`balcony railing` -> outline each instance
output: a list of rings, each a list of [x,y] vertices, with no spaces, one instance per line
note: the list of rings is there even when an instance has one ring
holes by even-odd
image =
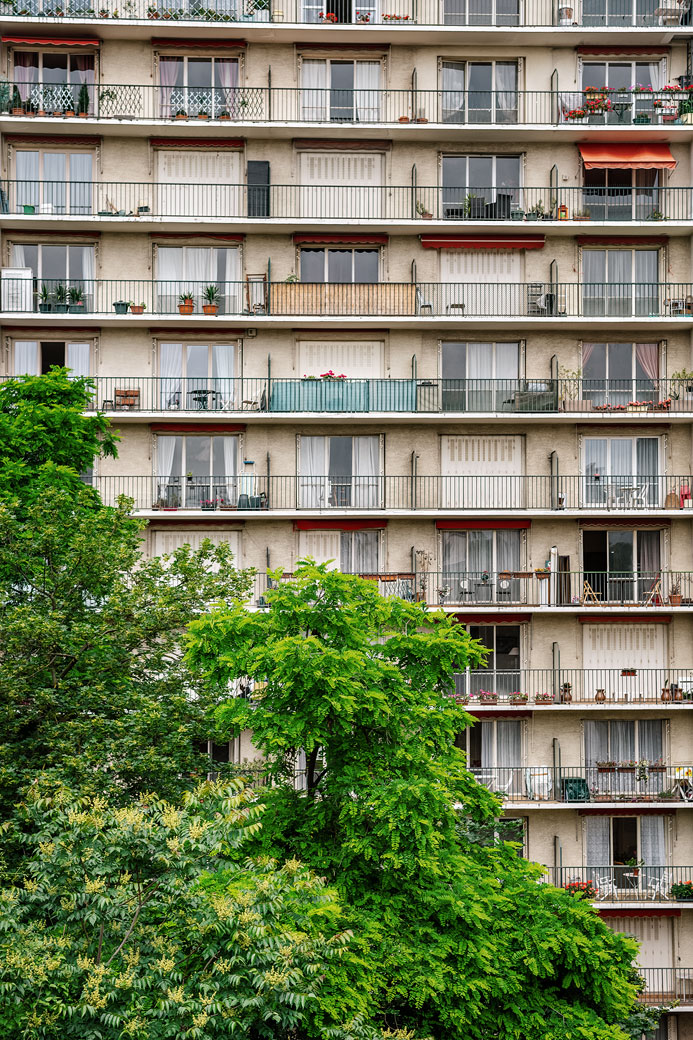
[[[639,997],[639,1001],[655,1004],[662,1004],[672,1001],[676,1001],[683,1006],[689,1006],[693,1004],[693,967],[684,967],[680,965],[674,968],[642,968],[638,966],[637,970],[644,982],[644,990]]]
[[[441,317],[459,319],[466,317],[494,319],[523,317],[544,318],[693,318],[693,283],[624,282],[556,283],[538,281],[523,283],[331,283],[240,281],[216,282],[217,298],[213,313],[221,315],[328,317]],[[57,296],[66,287],[55,279],[40,281],[27,272],[27,277],[2,276],[2,312],[69,313],[108,316],[116,314],[194,315],[199,320],[208,283],[188,280],[138,280],[72,279],[71,287],[81,294],[78,302],[71,304]],[[191,293],[190,308],[180,303],[182,293]],[[41,297],[44,286],[48,298]]]
[[[660,902],[674,901],[688,903],[693,909],[693,867],[682,866],[613,864],[615,865],[546,867],[549,883],[573,892],[585,891],[587,898],[597,902],[641,902],[645,901]],[[690,883],[692,888],[690,893],[677,894],[676,889],[672,892],[672,886],[684,885]]]
[[[453,510],[500,512],[555,511],[573,509],[627,513],[666,508],[679,509],[691,500],[692,477],[611,477],[605,487],[584,476],[456,476],[308,475],[239,475],[195,477],[194,496],[202,488],[210,509],[240,508],[240,495],[245,492],[263,504],[257,508],[280,510],[428,511]],[[429,602],[439,598],[461,602],[471,597],[476,601],[490,600],[492,587],[499,598],[524,601],[535,584],[543,584],[538,574],[516,570],[491,575],[451,573],[426,574]],[[103,495],[111,502],[121,494],[134,498],[136,509],[165,508],[199,508],[199,498],[190,499],[190,482],[184,476],[105,476],[98,478]],[[619,590],[619,598],[629,598],[624,576],[616,573],[610,578],[599,576],[595,593],[602,595]],[[577,592],[562,573],[553,576],[553,594],[563,597]],[[487,588],[473,593],[479,582]]]
[[[552,705],[595,704],[607,706],[657,704],[693,706],[693,665],[667,669],[659,668],[514,668],[500,669],[490,668],[459,673],[455,678],[454,698],[460,703],[493,707],[497,706],[522,708]]]
[[[479,783],[502,796],[504,801],[552,801],[560,804],[573,803],[656,802],[693,803],[693,765],[666,766],[643,765],[621,766],[557,766],[532,764],[520,766],[470,766],[471,771]]]
[[[88,84],[84,94],[79,85],[30,83],[5,81],[0,83],[0,114],[24,118],[31,116],[58,118],[81,116],[99,121],[126,120],[201,122],[331,124],[379,125],[388,124],[440,124],[509,127],[520,125],[538,126],[595,127],[634,125],[671,125],[688,122],[687,93],[655,92],[641,93],[606,91],[601,95],[586,91],[530,91],[510,89],[503,91],[388,89],[246,86],[212,87],[158,86],[150,84]]]
[[[666,26],[669,30],[681,24],[686,28],[687,11],[678,6],[663,6],[653,0],[646,5],[629,0],[620,0],[583,12],[580,7],[543,0],[491,0],[487,4],[469,3],[464,0],[393,0],[385,6],[353,0],[331,0],[326,5],[310,0],[281,0],[281,7],[273,0],[225,0],[207,7],[197,0],[178,0],[174,3],[163,0],[129,0],[124,4],[117,0],[108,0],[93,7],[85,0],[5,0],[3,16],[32,17],[63,23],[72,18],[84,19],[155,20],[183,22],[240,23],[244,26],[255,23],[296,23],[332,26],[355,24],[363,31],[367,40],[369,26],[383,25],[400,29],[416,25],[513,27],[522,25],[535,27],[578,26],[626,28]]]
[[[400,379],[329,379],[269,377],[213,377],[97,376],[93,407],[116,412],[146,412],[284,413],[530,413],[587,412],[605,416],[615,415],[693,413],[693,382],[679,379],[636,380],[520,379],[450,379],[422,378]]]
[[[590,220],[618,222],[691,220],[693,213],[693,188],[508,187],[470,187],[410,185],[271,185],[77,181],[62,181],[41,180],[4,180],[0,195],[1,212],[29,215],[196,219],[200,217],[211,220],[248,219],[334,220],[339,219],[417,221],[428,219],[457,222],[509,220],[531,222],[542,220]]]

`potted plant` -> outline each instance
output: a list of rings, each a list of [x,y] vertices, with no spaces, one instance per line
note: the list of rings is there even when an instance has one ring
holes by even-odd
[[[609,760],[602,761],[597,761],[596,766],[598,773],[612,773],[616,771],[616,762]]]
[[[199,112],[198,110],[198,119],[200,119],[204,120],[209,119],[209,114],[208,112],[204,110],[200,110]]]
[[[132,300],[129,304],[130,311],[132,314],[139,315],[143,314],[146,309],[146,305],[143,301],[139,304],[135,304]]]
[[[82,84],[79,91],[78,96],[77,108],[80,117],[87,117],[89,113],[90,101],[89,90],[87,84]]]
[[[661,690],[661,702],[670,702],[672,699],[672,694],[670,688],[670,679],[667,677],[664,685]]]
[[[50,291],[46,285],[42,283],[39,293],[39,312],[44,313],[49,313],[51,310],[51,303],[50,301],[51,295]]]
[[[179,301],[178,310],[181,315],[191,315],[194,311],[194,296],[192,292],[185,292],[179,295]]]
[[[595,697],[595,702],[600,703],[604,703],[606,700],[606,693],[604,688],[600,688],[596,690]]]
[[[617,771],[620,773],[635,773],[636,763],[633,761],[618,762]]]
[[[678,110],[678,115],[683,123],[693,123],[693,96],[685,96],[679,103]]]
[[[82,289],[78,287],[70,287],[67,292],[69,303],[68,309],[70,313],[82,313],[84,310],[84,294]]]
[[[116,314],[123,315],[127,314],[129,306],[129,301],[115,301],[113,304],[114,309]]]
[[[219,113],[218,118],[219,120],[226,121],[230,120],[230,115],[228,111],[227,110],[223,110]]]
[[[553,693],[545,692],[537,692],[534,699],[536,704],[554,704],[554,697]]]
[[[11,114],[14,116],[20,116],[24,114],[24,107],[18,87],[15,85],[12,92],[12,105]]]
[[[589,221],[591,218],[591,214],[589,209],[576,209],[573,214],[573,219],[579,221]]]
[[[498,696],[497,692],[479,690],[479,700],[481,704],[497,705],[498,701]]]
[[[68,308],[66,287],[63,283],[58,283],[55,288],[53,294],[55,302],[55,311],[58,313],[67,313]]]
[[[540,200],[526,212],[526,220],[538,220],[543,219],[545,212],[543,201]]]
[[[509,703],[513,705],[518,705],[527,704],[528,700],[528,694],[516,691],[509,693]]]
[[[417,215],[424,219],[432,219],[432,213],[426,208],[422,202],[418,201],[416,203],[416,211]]]
[[[184,110],[180,109],[175,112],[175,118],[176,120],[187,119],[187,114],[188,113]]]
[[[676,901],[693,901],[693,881],[687,880],[689,881],[673,883],[671,886],[670,892]]]
[[[677,578],[672,583],[670,587],[669,598],[669,602],[671,606],[681,606],[682,601],[681,586],[681,582],[679,578]]]
[[[592,901],[596,900],[598,893],[597,888],[592,880],[585,881],[569,881],[563,886],[565,891],[577,897],[586,899]]]
[[[218,286],[210,284],[203,289],[202,298],[204,302],[202,308],[205,315],[215,316],[218,312],[218,302],[220,294]]]
[[[216,499],[205,499],[201,504],[201,509],[209,511],[216,509]]]
[[[563,682],[560,687],[560,703],[572,703],[572,684],[569,682]]]

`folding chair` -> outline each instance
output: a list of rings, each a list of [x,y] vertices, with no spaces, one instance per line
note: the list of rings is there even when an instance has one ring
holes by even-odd
[[[651,879],[648,885],[648,892],[650,900],[654,900],[658,897],[665,900],[669,898],[668,893],[671,883],[670,871],[664,870],[659,875]]]

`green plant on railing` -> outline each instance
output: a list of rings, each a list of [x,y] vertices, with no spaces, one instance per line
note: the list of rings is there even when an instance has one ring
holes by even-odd
[[[529,219],[542,219],[546,213],[543,201],[540,200],[526,212]]]
[[[671,894],[676,900],[683,901],[693,900],[693,881],[689,880],[688,881],[675,883],[671,885]]]
[[[678,115],[682,116],[686,114],[693,114],[693,97],[685,97],[679,102],[678,109]]]
[[[49,303],[51,297],[51,293],[48,287],[44,284],[42,284],[38,294],[39,300],[43,303]]]
[[[66,303],[67,299],[67,290],[66,286],[62,283],[57,283],[53,291],[53,295],[56,303]]]
[[[562,400],[575,400],[579,399],[580,391],[580,383],[582,376],[582,369],[572,370],[560,365],[558,372],[558,377],[561,382],[561,396]]]
[[[210,284],[205,286],[201,294],[202,297],[209,305],[218,303],[220,296],[220,291],[218,286],[214,284]]]
[[[12,101],[11,105],[13,112],[23,111],[23,105],[20,93],[18,87],[15,85],[12,92]]]
[[[653,221],[664,220],[664,214],[661,210],[655,209],[648,215],[647,219]]]
[[[192,303],[194,300],[194,293],[187,291],[179,294],[179,301],[181,304]]]
[[[299,282],[299,277],[295,274],[291,273],[284,281],[288,284],[293,284]]]
[[[684,368],[680,370],[672,373],[670,377],[671,382],[670,393],[670,397],[676,400],[679,400],[682,388],[688,393],[693,392],[693,372]]]
[[[72,286],[67,289],[67,297],[71,307],[82,307],[84,303],[84,293],[81,288]]]
[[[87,84],[82,84],[79,91],[77,106],[78,113],[82,115],[87,115],[89,111],[90,101],[89,90]]]
[[[432,213],[421,201],[417,201],[415,207],[417,215],[424,219],[432,219]]]

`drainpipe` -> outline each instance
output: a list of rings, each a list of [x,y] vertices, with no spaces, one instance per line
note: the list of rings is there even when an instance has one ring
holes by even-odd
[[[549,580],[550,584],[550,588],[549,603],[553,604],[557,603],[558,554],[557,547],[555,545],[550,548],[550,576]]]

